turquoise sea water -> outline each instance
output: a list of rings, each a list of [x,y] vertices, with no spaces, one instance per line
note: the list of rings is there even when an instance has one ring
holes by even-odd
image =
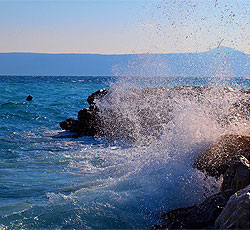
[[[115,78],[107,77],[60,77],[46,76],[42,77],[0,76],[0,228],[19,229],[128,229],[136,229],[146,228],[159,222],[158,218],[162,211],[195,203],[203,199],[202,193],[202,187],[199,182],[201,176],[187,165],[181,165],[180,162],[189,162],[188,154],[181,154],[175,157],[175,160],[169,163],[170,155],[163,152],[166,147],[157,145],[146,146],[116,142],[110,142],[102,138],[83,137],[78,139],[74,139],[60,134],[59,122],[71,117],[76,118],[78,110],[88,106],[86,99],[92,93],[102,88],[108,88],[111,81],[114,85]],[[161,81],[165,81],[165,86],[182,85],[208,85],[210,80],[205,78],[169,78]],[[236,78],[229,83],[233,86],[237,84],[244,88],[249,89],[250,84],[248,79]],[[175,138],[175,149],[183,149],[183,153],[187,150],[178,145],[179,139]],[[32,102],[24,100],[29,94],[33,96]]]

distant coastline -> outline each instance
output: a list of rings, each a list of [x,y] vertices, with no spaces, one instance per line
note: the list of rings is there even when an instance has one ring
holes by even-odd
[[[35,53],[0,53],[0,75],[38,76],[99,76],[130,75],[134,76],[143,75],[157,75],[180,76],[211,76],[216,74],[220,71],[231,76],[246,77],[250,77],[250,70],[249,66],[250,60],[250,55],[227,47],[220,47],[202,53],[150,54],[74,54],[57,54]]]

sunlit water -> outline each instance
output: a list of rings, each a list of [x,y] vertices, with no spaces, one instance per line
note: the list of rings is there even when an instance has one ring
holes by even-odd
[[[127,140],[84,137],[76,139],[70,138],[67,133],[62,135],[58,123],[69,117],[76,118],[78,110],[88,106],[86,99],[93,92],[102,88],[113,88],[115,93],[112,98],[112,106],[132,116],[131,120],[136,121],[137,117],[133,112],[133,105],[137,103],[143,107],[154,104],[154,110],[163,109],[169,99],[163,97],[157,100],[152,95],[144,99],[144,104],[133,100],[125,103],[118,103],[119,97],[123,97],[124,82],[113,78],[101,77],[10,77],[0,77],[0,226],[12,229],[53,228],[63,229],[67,228],[96,229],[125,229],[146,228],[158,223],[160,215],[165,211],[194,204],[203,200],[204,187],[209,192],[216,192],[216,184],[213,180],[204,182],[204,175],[191,167],[195,157],[199,154],[213,141],[226,131],[239,132],[234,128],[226,129],[218,125],[211,115],[212,106],[208,107],[207,104],[199,104],[194,100],[180,101],[174,108],[171,120],[160,137],[139,138],[141,129],[139,125],[134,128],[135,141],[131,142]],[[177,85],[198,85],[203,86],[209,84],[209,80],[205,78],[167,78],[160,81],[162,87],[171,87]],[[221,98],[213,93],[206,95],[212,105],[224,105],[235,96]],[[250,86],[249,79],[236,78],[231,83],[241,85],[247,90]],[[25,100],[30,93],[34,99],[29,102]],[[244,131],[244,126],[236,126]]]

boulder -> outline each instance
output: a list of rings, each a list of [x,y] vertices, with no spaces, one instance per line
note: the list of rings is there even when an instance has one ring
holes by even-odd
[[[60,127],[64,130],[68,130],[72,133],[74,133],[76,134],[72,136],[75,137],[75,138],[83,136],[94,136],[97,134],[97,130],[96,126],[95,121],[91,120],[77,120],[70,118],[62,122],[60,122]]]
[[[215,228],[220,229],[249,229],[250,225],[250,185],[247,186],[247,187],[243,189],[238,191],[238,192],[231,196],[225,207],[218,217],[215,222]]]
[[[223,182],[221,188],[222,191],[224,191],[228,189],[232,189],[236,191],[237,191],[244,188],[249,184],[250,184],[250,173],[249,162],[244,156],[240,156],[235,159],[224,174],[223,177]]]
[[[200,204],[185,208],[176,209],[168,212],[163,215],[163,217],[165,220],[165,225],[157,225],[152,228],[155,229],[204,229],[213,228],[214,223],[217,218],[220,214],[227,203],[228,200],[233,193],[232,189],[227,191],[218,193],[208,198]]]
[[[61,128],[64,130],[68,130],[73,133],[75,133],[76,134],[72,137],[91,136],[95,136],[100,133],[101,133],[101,124],[100,119],[98,113],[98,109],[96,106],[96,100],[103,98],[108,92],[108,90],[104,89],[102,89],[95,92],[89,96],[87,100],[90,106],[89,108],[85,108],[80,110],[78,113],[78,119],[76,120],[72,118],[67,119],[64,121],[59,123]]]
[[[250,160],[250,136],[230,135],[225,135],[220,138],[219,141],[212,145],[200,156],[196,160],[193,165],[196,168],[201,171],[206,172],[207,175],[212,176],[218,178],[227,171],[228,168],[233,164],[235,157],[244,156],[248,160]]]

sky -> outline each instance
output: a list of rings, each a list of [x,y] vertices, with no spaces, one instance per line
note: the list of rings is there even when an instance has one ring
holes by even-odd
[[[51,53],[88,53],[111,54],[144,53],[171,53],[202,52],[216,47],[220,45],[226,46],[240,50],[246,53],[250,53],[250,0],[244,0],[121,0],[0,0],[0,52],[28,52]]]

